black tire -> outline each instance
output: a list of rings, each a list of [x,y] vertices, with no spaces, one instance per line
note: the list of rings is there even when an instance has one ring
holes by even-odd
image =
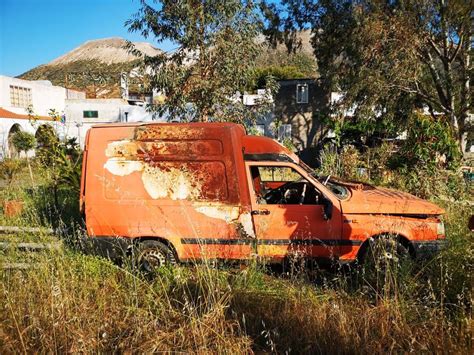
[[[367,247],[363,256],[363,263],[365,264],[369,262],[374,261],[385,266],[397,266],[411,258],[409,250],[402,244],[399,241],[396,237],[386,236],[379,236],[381,237],[369,239]]]
[[[153,276],[161,267],[171,266],[176,264],[176,258],[172,250],[165,244],[159,241],[153,240],[146,240],[139,243],[137,250],[136,263],[138,270],[148,276]]]
[[[381,236],[370,240],[361,259],[362,265],[362,274],[366,282],[376,289],[382,288],[392,281],[398,279],[403,275],[411,272],[413,265],[412,258],[409,249],[402,244],[398,238],[390,236]]]

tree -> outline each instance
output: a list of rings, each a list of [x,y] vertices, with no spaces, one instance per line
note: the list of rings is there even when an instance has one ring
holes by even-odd
[[[157,42],[170,41],[176,45],[177,49],[171,52],[149,57],[140,52],[129,43],[132,52],[144,58],[144,63],[151,88],[164,93],[166,98],[163,104],[155,105],[154,109],[160,114],[168,113],[173,117],[185,118],[198,121],[221,120],[243,121],[246,115],[244,109],[228,110],[239,103],[234,97],[237,92],[243,90],[251,80],[252,71],[260,47],[255,40],[258,33],[258,19],[253,2],[237,0],[211,1],[186,0],[178,1],[167,0],[157,1],[158,5],[152,7],[147,1],[142,0],[140,11],[125,23],[131,32],[139,32],[145,37],[153,37]]]
[[[283,43],[289,53],[295,53],[302,47],[301,39],[298,37],[297,30],[303,30],[311,27],[312,23],[312,17],[316,14],[318,7],[318,1],[310,0],[281,0],[279,4],[263,0],[259,7],[264,19],[264,23],[263,34],[266,38],[268,43],[272,48],[276,48],[279,43]]]
[[[406,123],[414,108],[427,107],[434,119],[447,121],[463,152],[466,138],[471,128],[467,119],[472,99],[470,81],[473,73],[471,61],[473,38],[473,0],[354,0],[323,0],[317,1],[285,0],[286,11],[281,13],[290,18],[284,23],[291,23],[293,31],[310,25],[313,32],[312,44],[317,58],[319,71],[330,87],[343,91],[346,95],[341,104],[347,107],[357,106],[356,116],[365,120],[400,119]]]

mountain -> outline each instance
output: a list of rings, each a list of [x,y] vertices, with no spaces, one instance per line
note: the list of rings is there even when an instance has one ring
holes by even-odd
[[[132,54],[126,49],[127,41],[121,38],[115,37],[88,41],[78,47],[46,64],[34,68],[20,75],[20,78],[30,80],[49,80],[55,85],[61,86],[86,92],[89,98],[113,98],[120,97],[120,77],[123,72],[129,73],[140,64],[140,59]],[[257,67],[282,66],[296,67],[305,77],[314,77],[316,72],[316,64],[310,42],[311,31],[302,31],[297,34],[297,40],[301,42],[301,47],[297,53],[293,54],[287,53],[285,46],[281,44],[274,48],[266,48],[256,60]],[[146,42],[134,42],[134,47],[149,56],[156,55],[163,52]],[[138,79],[130,79],[130,92],[140,92]],[[263,43],[266,39],[262,36],[256,40]]]
[[[88,41],[69,52],[55,59],[46,65],[65,65],[73,62],[95,60],[107,64],[130,62],[134,61],[138,58],[124,49],[127,43],[124,39],[117,37],[110,38]],[[162,52],[158,49],[153,47],[150,43],[144,42],[134,42],[134,47],[149,56],[157,55]]]
[[[120,74],[123,72],[129,72],[139,65],[140,59],[129,52],[126,48],[127,40],[116,37],[88,41],[78,47],[46,64],[34,68],[20,75],[19,78],[30,80],[50,80],[53,84],[87,92],[88,97],[94,97],[107,98],[120,96]],[[161,53],[161,51],[150,44],[145,42],[133,42],[135,48],[150,56]]]

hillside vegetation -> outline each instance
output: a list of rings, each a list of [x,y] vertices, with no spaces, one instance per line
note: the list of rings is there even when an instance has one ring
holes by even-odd
[[[95,59],[93,60],[83,60],[60,64],[39,66],[21,75],[20,78],[28,80],[49,80],[55,85],[86,92],[88,97],[109,98],[120,97],[120,76],[123,71],[127,73],[140,64],[138,59],[130,62],[117,63],[107,64]]]
[[[127,48],[127,40],[120,38],[107,38],[88,41],[59,57],[48,63],[34,68],[20,75],[20,78],[28,80],[49,80],[55,85],[61,86],[86,92],[88,97],[109,98],[120,97],[120,73],[128,73],[140,65],[141,59],[130,52]],[[151,44],[144,42],[134,42],[134,46],[147,55],[152,56],[161,53],[161,50],[154,48]],[[136,90],[137,86],[132,88]]]

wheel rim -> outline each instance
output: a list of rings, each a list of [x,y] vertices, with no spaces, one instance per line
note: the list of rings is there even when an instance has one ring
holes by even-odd
[[[155,271],[166,264],[167,259],[165,254],[158,250],[147,250],[142,253],[140,260],[140,264],[143,271],[150,273]]]

